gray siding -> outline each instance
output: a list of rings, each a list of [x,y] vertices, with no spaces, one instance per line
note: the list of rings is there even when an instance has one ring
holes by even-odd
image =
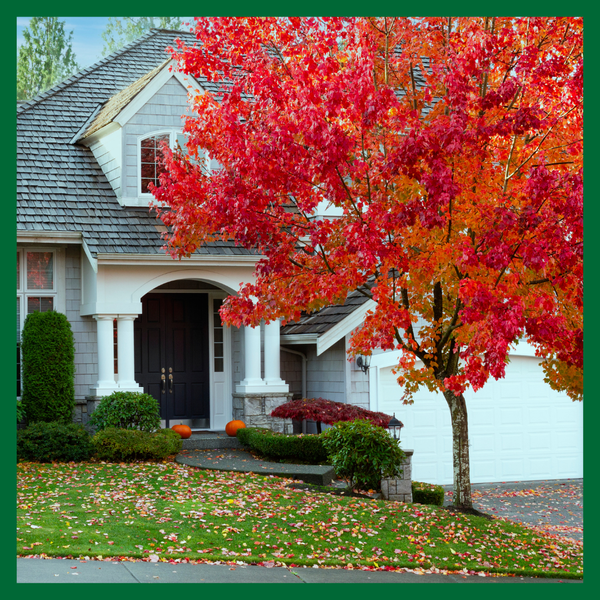
[[[97,368],[96,323],[92,317],[80,317],[81,297],[81,256],[82,250],[80,246],[67,246],[65,254],[66,268],[65,292],[66,296],[66,315],[71,325],[74,338],[75,350],[75,396],[77,401],[82,401],[89,393],[89,388],[97,382]]]
[[[121,196],[121,166],[118,158],[113,156],[108,148],[103,141],[98,141],[90,146],[90,148],[117,196]]]
[[[356,405],[366,409],[371,409],[369,391],[369,386],[370,370],[366,374],[356,366],[356,361],[350,362],[346,361],[347,403]],[[346,336],[346,344],[348,347],[350,334]]]
[[[289,390],[293,395],[294,398],[302,398],[302,359],[300,356],[289,353],[290,352],[281,351],[280,356],[280,376],[289,386]]]
[[[123,168],[124,176],[123,195],[129,197],[138,197],[138,145],[140,137],[153,132],[176,130],[181,130],[183,126],[182,116],[189,107],[187,103],[187,91],[175,78],[171,78],[137,113],[123,128]]]
[[[346,360],[345,345],[345,340],[341,339],[325,352],[317,357],[315,346],[309,347],[307,354],[308,358],[307,371],[307,397],[321,397],[333,401],[346,402],[346,387],[345,364]]]

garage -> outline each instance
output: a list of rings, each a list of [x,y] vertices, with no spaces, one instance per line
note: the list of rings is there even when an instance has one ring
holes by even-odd
[[[555,392],[543,381],[543,371],[529,346],[521,344],[512,356],[503,380],[490,379],[484,388],[475,393],[469,391],[465,394],[468,409],[470,440],[471,479],[472,483],[578,478],[583,477],[583,406],[581,402],[572,402],[566,395]],[[371,409],[396,415],[403,423],[401,446],[406,449],[413,449],[412,474],[414,480],[445,485],[452,483],[452,435],[449,409],[442,395],[425,391],[417,394],[413,405],[403,406],[399,400],[402,394],[392,370],[397,361],[396,352],[373,356],[370,372]]]

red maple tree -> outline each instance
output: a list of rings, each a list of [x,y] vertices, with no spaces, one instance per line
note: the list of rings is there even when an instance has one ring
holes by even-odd
[[[398,375],[406,403],[420,386],[442,393],[452,414],[455,505],[471,508],[467,414],[464,390],[481,388],[489,377],[503,378],[509,350],[520,338],[529,341],[542,361],[550,384],[580,400],[583,362],[582,297],[583,254],[582,93],[583,65],[582,18],[397,18],[198,18],[195,24],[197,47],[180,46],[172,51],[182,71],[222,84],[218,97],[207,92],[192,99],[196,115],[187,119],[185,129],[189,137],[187,157],[166,152],[166,171],[153,195],[169,207],[160,213],[169,228],[168,245],[173,257],[188,255],[207,240],[226,239],[261,252],[254,279],[226,301],[221,313],[228,324],[239,326],[282,317],[284,321],[344,300],[349,292],[357,289],[377,303],[351,341],[354,351],[367,354],[374,348],[402,350]],[[201,148],[221,165],[207,174],[194,159]],[[334,218],[319,218],[323,206],[336,209]]]

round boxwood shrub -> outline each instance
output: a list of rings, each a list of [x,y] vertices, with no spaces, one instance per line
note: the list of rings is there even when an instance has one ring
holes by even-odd
[[[17,430],[17,458],[21,460],[41,462],[68,462],[73,461],[77,462],[86,461],[93,455],[94,451],[90,434],[79,424],[71,423],[67,424],[59,422],[36,422],[21,430]]]
[[[412,495],[413,503],[442,506],[444,502],[444,491],[443,486],[415,481],[411,481],[412,489]]]
[[[392,477],[402,473],[401,466],[406,454],[401,450],[396,441],[392,439],[387,431],[367,420],[358,419],[353,421],[338,422],[331,428],[321,434],[322,441],[337,476],[349,479],[349,489],[371,490],[379,490],[382,477]]]
[[[113,462],[129,462],[139,460],[161,460],[178,453],[182,446],[182,440],[178,433],[170,429],[161,429],[153,433],[134,429],[121,429],[109,427],[96,433],[92,439],[98,459]]]
[[[160,428],[160,421],[159,402],[149,394],[134,392],[115,392],[102,399],[97,407],[90,416],[89,425],[98,430],[102,430],[111,427],[123,429],[135,429],[148,432],[153,432]]]
[[[22,405],[29,423],[42,421],[47,422],[55,421],[67,423],[72,422],[75,404],[74,383],[74,342],[70,324],[64,314],[53,311],[31,313],[26,318],[22,333],[21,349],[22,355]]]

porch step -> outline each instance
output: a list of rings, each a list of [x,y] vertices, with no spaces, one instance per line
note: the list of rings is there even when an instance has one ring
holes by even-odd
[[[187,450],[193,450],[197,449],[201,450],[222,449],[243,449],[244,447],[236,437],[228,436],[225,432],[218,431],[216,432],[193,432],[190,438],[182,440],[182,449]]]

